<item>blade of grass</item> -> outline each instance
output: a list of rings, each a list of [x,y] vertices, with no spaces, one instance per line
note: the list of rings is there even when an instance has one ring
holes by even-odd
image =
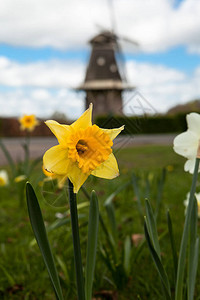
[[[197,236],[197,232],[198,214],[198,210],[196,197],[195,196],[194,202],[191,219],[190,230],[190,241],[188,265],[188,300],[192,300],[194,296],[195,283],[198,264],[199,243],[199,239]]]
[[[45,264],[49,274],[56,296],[59,300],[63,300],[63,296],[62,293],[59,279],[51,249],[49,243],[42,215],[38,201],[34,191],[30,183],[26,183],[26,188],[27,202],[29,215],[33,231],[39,247]]]
[[[1,138],[0,139],[0,146],[7,160],[12,172],[13,177],[15,177],[17,173],[16,171],[16,167],[14,162],[9,152],[3,142]]]
[[[161,203],[163,191],[165,181],[166,177],[166,168],[163,168],[161,177],[158,182],[157,195],[156,202],[156,206],[155,217],[157,218],[159,211]]]
[[[0,268],[4,274],[8,281],[10,286],[14,286],[15,285],[15,281],[13,277],[9,273],[7,270],[7,268],[0,264]]]
[[[119,186],[120,187],[116,189],[116,191],[111,194],[106,200],[104,204],[105,206],[112,202],[115,196],[123,190],[129,185],[130,185],[130,181],[127,182]]]
[[[169,210],[168,209],[167,214],[168,231],[169,233],[170,241],[172,252],[174,268],[174,273],[175,277],[174,277],[175,279],[177,275],[177,271],[178,259],[177,252],[175,242],[174,240],[173,229],[171,218]]]
[[[99,219],[101,227],[105,235],[107,241],[110,247],[111,252],[113,256],[113,259],[115,264],[117,263],[117,259],[116,246],[114,239],[110,232],[109,233],[105,224],[101,215],[100,213],[99,215]]]
[[[117,228],[114,206],[112,202],[109,203],[105,205],[105,206],[109,222],[111,228],[112,234],[115,240],[117,237],[117,232],[118,234]]]
[[[126,274],[128,277],[130,273],[130,269],[131,263],[130,261],[131,257],[131,241],[129,236],[126,236],[124,244],[124,269],[126,273]]]
[[[89,219],[88,224],[88,238],[87,249],[86,262],[85,283],[85,290],[86,300],[91,300],[92,296],[92,289],[94,273],[96,257],[97,245],[98,230],[99,224],[99,213],[98,200],[95,192],[93,191],[92,191],[90,203]]]
[[[183,232],[180,249],[179,256],[177,272],[176,288],[175,293],[175,300],[179,300],[182,299],[183,293],[183,283],[185,267],[185,263],[187,246],[189,234],[189,229],[194,200],[194,196],[196,188],[199,166],[200,159],[198,158],[197,158],[195,163],[195,167],[193,176],[191,189],[190,193],[189,202],[187,209],[186,215]]]
[[[65,225],[71,222],[70,217],[66,218],[68,217],[64,217],[63,219],[59,219],[57,220],[47,227],[47,232],[49,232],[63,226],[64,225]],[[85,214],[79,214],[78,219],[81,219],[85,217]]]
[[[152,208],[148,200],[146,199],[145,201],[146,217],[147,226],[150,236],[151,239],[154,247],[160,259],[160,249],[158,237],[156,225],[156,222]]]
[[[139,210],[140,217],[143,223],[144,212],[143,214],[143,211],[140,197],[140,193],[137,181],[137,178],[135,174],[133,172],[132,179],[132,180],[134,192],[135,193],[138,207],[138,212]]]
[[[151,241],[147,226],[146,217],[145,219],[144,226],[144,230],[147,243],[151,254],[157,270],[161,280],[166,299],[169,300],[171,300],[171,295],[170,286],[167,274],[157,253]]]

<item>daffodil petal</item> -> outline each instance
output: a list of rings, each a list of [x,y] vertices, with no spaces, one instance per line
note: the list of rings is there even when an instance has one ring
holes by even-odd
[[[199,138],[200,136],[200,114],[196,113],[191,113],[189,114],[188,114],[186,118],[187,118],[188,129],[192,131],[198,135]]]
[[[191,159],[187,160],[184,166],[184,169],[185,171],[190,173],[193,174],[194,172],[195,164],[195,160],[197,159],[193,158],[195,159]]]
[[[187,130],[187,131],[180,134],[174,139],[174,151],[179,154],[185,157],[190,159],[191,158],[196,157],[197,153],[198,145],[198,139],[195,133],[194,134],[191,130]]]
[[[57,177],[56,177],[58,182],[58,186],[61,190],[65,184],[65,183],[67,179],[67,175],[63,176],[58,175]]]
[[[74,193],[77,193],[90,174],[86,173],[83,173],[76,163],[71,162],[69,167],[69,171],[68,176],[70,180],[73,184],[74,188]]]
[[[79,130],[80,128],[85,129],[90,126],[92,126],[92,103],[91,103],[88,109],[81,115],[79,119],[70,125],[70,127],[74,129],[75,130]]]
[[[70,131],[70,126],[68,125],[62,125],[57,122],[53,120],[47,120],[45,123],[50,129],[52,132],[56,137],[60,145],[61,144],[62,146],[66,146],[66,142],[67,140],[68,134]]]
[[[93,170],[91,174],[97,177],[99,177],[107,179],[112,179],[118,176],[119,176],[119,172],[118,165],[116,159],[113,154],[112,152],[109,156],[109,158],[98,167],[94,170]]]
[[[111,140],[114,140],[117,136],[117,134],[118,136],[123,129],[124,131],[124,125],[119,128],[111,129],[103,129],[101,128],[104,132],[108,134]]]
[[[57,145],[47,150],[43,157],[43,162],[44,168],[48,171],[56,174],[57,175],[63,175],[67,174],[70,161],[68,158],[68,150],[64,148],[59,145]]]

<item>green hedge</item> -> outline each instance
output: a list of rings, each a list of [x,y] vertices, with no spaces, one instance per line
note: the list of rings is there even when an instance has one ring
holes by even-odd
[[[96,117],[95,124],[102,128],[116,128],[125,125],[125,130],[121,134],[136,134],[159,133],[169,133],[182,132],[187,129],[186,120],[186,114],[178,114],[173,116],[162,115],[156,116],[136,116],[132,117],[118,116],[100,116]]]

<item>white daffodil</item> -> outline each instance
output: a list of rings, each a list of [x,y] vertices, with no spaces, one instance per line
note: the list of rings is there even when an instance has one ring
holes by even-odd
[[[8,175],[6,170],[0,170],[0,186],[4,186],[8,185],[9,182]]]
[[[188,127],[187,131],[184,132],[178,135],[174,140],[174,151],[179,154],[187,158],[188,159],[186,162],[184,166],[184,170],[190,172],[191,174],[194,173],[195,162],[199,145],[200,137],[200,114],[196,113],[191,113],[186,116],[186,118]]]
[[[200,218],[200,193],[195,193],[196,201],[197,199],[198,214],[198,218]],[[190,193],[188,192],[185,201],[184,199],[185,211],[185,215],[186,213],[189,202],[189,199]]]

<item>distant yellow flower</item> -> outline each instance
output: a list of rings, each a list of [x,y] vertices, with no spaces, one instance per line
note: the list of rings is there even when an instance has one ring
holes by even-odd
[[[166,168],[168,172],[172,172],[174,170],[174,166],[172,165],[168,165]]]
[[[0,186],[4,186],[8,185],[9,181],[7,171],[5,170],[1,170],[0,173]]]
[[[90,174],[99,177],[109,179],[116,178],[119,174],[118,165],[111,148],[113,144],[112,140],[124,129],[124,126],[116,129],[101,129],[96,125],[92,125],[92,103],[90,106],[77,121],[70,125],[62,125],[55,121],[49,120],[45,122],[57,138],[59,143],[60,144],[51,148],[44,154],[43,161],[45,170],[54,174],[68,177],[74,186],[74,191],[76,194]]]
[[[21,125],[20,128],[22,130],[26,130],[26,129],[31,132],[31,131],[35,130],[34,129],[39,123],[35,116],[36,115],[24,115],[23,117],[19,118],[19,121]]]
[[[14,178],[14,182],[17,183],[24,181],[27,179],[26,175],[20,175]]]
[[[43,165],[42,169],[45,176],[47,176],[47,181],[48,179],[50,180],[57,179],[58,185],[59,188],[62,189],[66,181],[67,177],[68,176],[58,175],[57,174],[47,171],[44,167]]]

